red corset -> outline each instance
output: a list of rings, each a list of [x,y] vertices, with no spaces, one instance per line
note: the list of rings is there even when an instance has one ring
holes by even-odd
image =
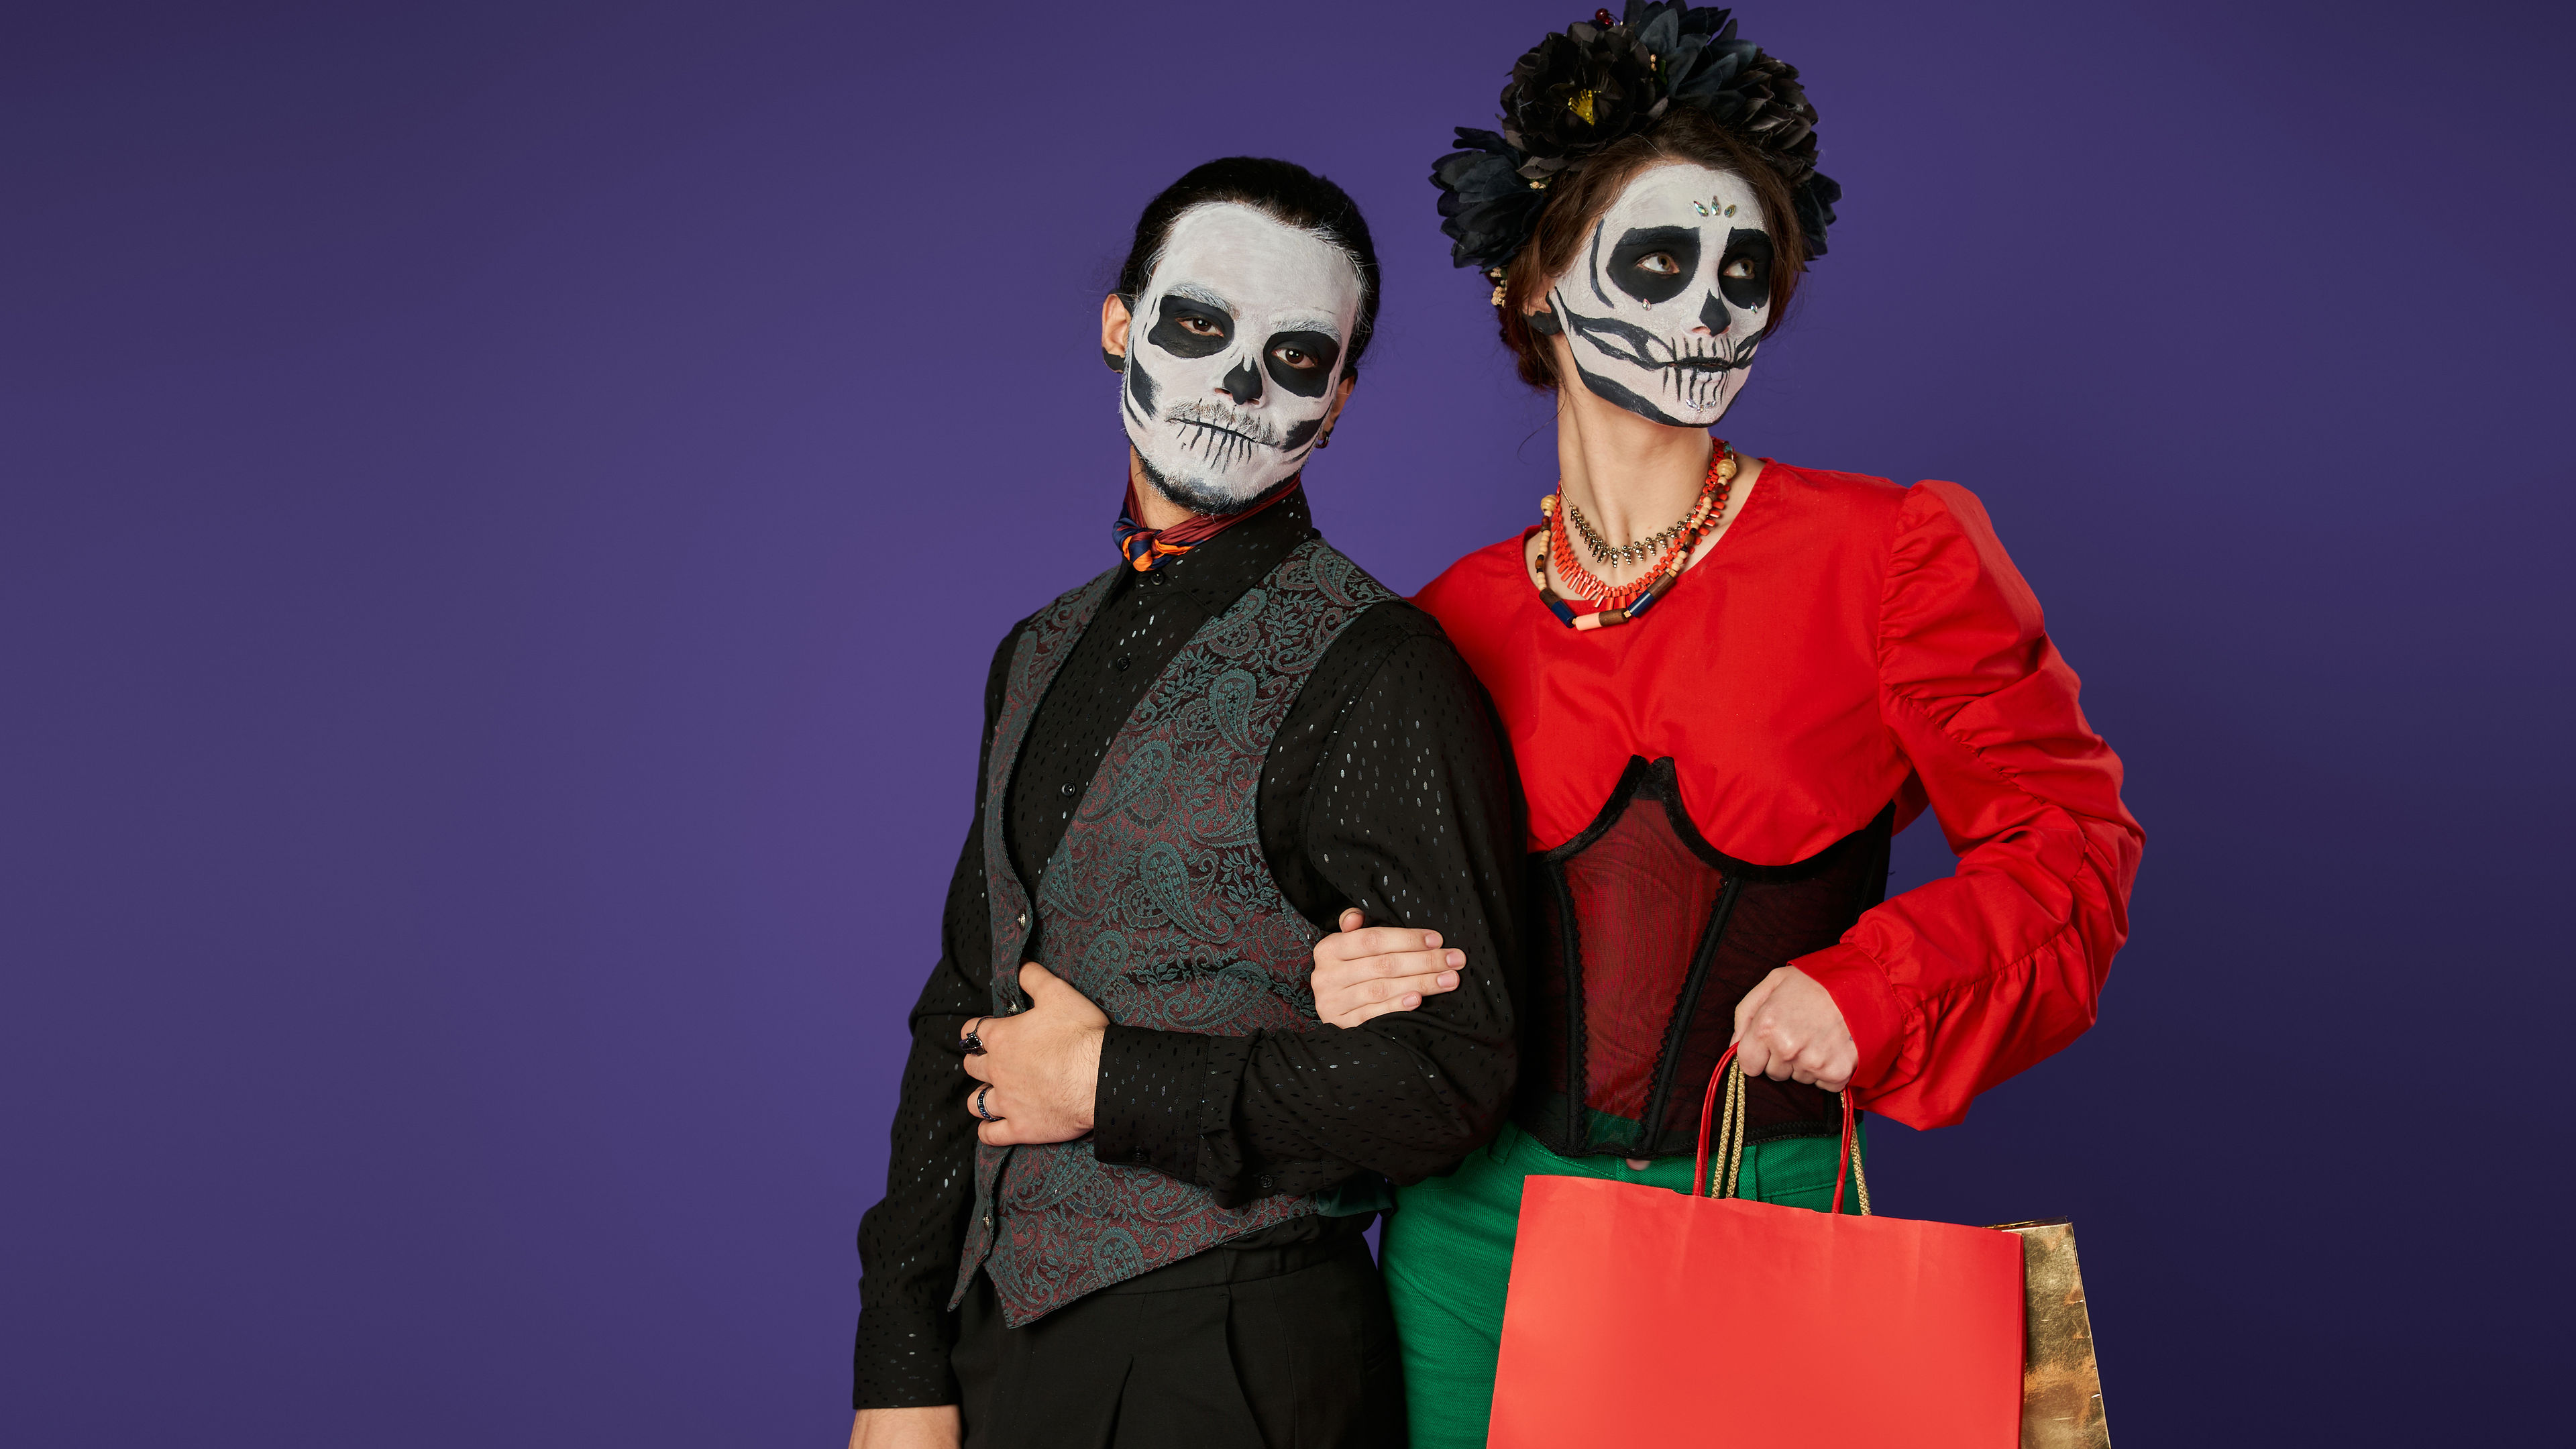
[[[1598,818],[1571,841],[1532,857],[1540,933],[1533,962],[1533,999],[1519,1124],[1561,1155],[1665,1156],[1691,1151],[1705,1083],[1731,1038],[1735,1004],[1773,969],[1836,941],[1885,891],[1892,810],[1804,862],[1765,868],[1727,856],[1706,843],[1680,805],[1674,760],[1633,758]],[[1810,1086],[1765,1080],[1752,1083],[1747,1116],[1753,1140],[1835,1133],[1840,1123],[1837,1099]]]

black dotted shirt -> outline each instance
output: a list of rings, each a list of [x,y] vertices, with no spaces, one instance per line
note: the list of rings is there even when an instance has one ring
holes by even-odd
[[[1257,813],[1266,858],[1287,899],[1323,932],[1354,905],[1373,922],[1433,928],[1469,959],[1460,989],[1353,1029],[1218,1037],[1112,1025],[1103,1044],[1093,1138],[1096,1155],[1205,1185],[1226,1201],[1324,1190],[1366,1171],[1405,1184],[1445,1170],[1501,1125],[1516,1069],[1513,994],[1519,977],[1523,828],[1506,738],[1486,695],[1433,619],[1397,600],[1362,612],[1319,661],[1275,736],[1260,779]],[[913,1039],[894,1124],[887,1196],[861,1222],[862,1305],[854,1357],[854,1404],[862,1409],[957,1402],[948,1356],[956,1325],[945,1311],[972,1202],[973,1122],[955,1042],[967,1018],[990,1012],[991,947],[982,842],[983,760],[979,760],[975,812],[946,897],[942,955],[911,1015]],[[1005,832],[1014,866],[1032,893],[1110,741],[1151,682],[1190,637],[1315,532],[1303,496],[1292,496],[1150,574],[1122,573],[1039,706],[1014,775]],[[1004,636],[988,672],[984,735],[989,750],[1013,645],[1026,619]],[[1318,1224],[1306,1218],[1271,1233],[1310,1235]]]

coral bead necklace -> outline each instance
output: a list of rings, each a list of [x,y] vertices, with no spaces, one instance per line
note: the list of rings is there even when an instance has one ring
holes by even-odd
[[[1540,501],[1548,537],[1542,560],[1530,560],[1532,579],[1548,609],[1569,627],[1580,630],[1619,626],[1642,615],[1678,582],[1693,550],[1723,517],[1738,468],[1737,456],[1725,441],[1717,439],[1706,478],[1691,510],[1684,518],[1649,537],[1627,545],[1610,545],[1563,495],[1563,484]],[[1597,561],[1619,563],[1656,559],[1638,579],[1613,587],[1578,562],[1569,537],[1569,521]],[[1549,585],[1549,565],[1573,593],[1603,606],[1598,612],[1578,616]]]

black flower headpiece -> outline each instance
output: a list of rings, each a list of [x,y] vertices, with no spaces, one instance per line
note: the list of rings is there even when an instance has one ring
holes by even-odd
[[[1726,127],[1776,170],[1790,189],[1810,258],[1821,255],[1841,188],[1816,169],[1815,111],[1797,80],[1797,70],[1738,37],[1728,8],[1686,6],[1677,0],[1627,0],[1624,20],[1613,22],[1607,10],[1545,38],[1516,62],[1501,95],[1501,130],[1457,129],[1458,151],[1440,158],[1432,174],[1455,265],[1497,273],[1531,236],[1552,180],[1620,138],[1642,131],[1676,105],[1699,109]]]

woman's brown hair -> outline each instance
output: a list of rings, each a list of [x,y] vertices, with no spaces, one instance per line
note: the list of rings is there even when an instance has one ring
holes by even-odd
[[[1647,130],[1612,143],[1554,181],[1530,238],[1507,263],[1499,321],[1503,340],[1515,356],[1519,377],[1533,388],[1552,390],[1561,384],[1546,337],[1530,326],[1528,310],[1543,305],[1547,288],[1580,255],[1588,232],[1632,178],[1655,165],[1677,162],[1698,164],[1739,176],[1756,192],[1774,248],[1775,261],[1770,272],[1770,327],[1777,331],[1805,269],[1808,249],[1789,186],[1760,155],[1715,120],[1695,108],[1675,107]]]

